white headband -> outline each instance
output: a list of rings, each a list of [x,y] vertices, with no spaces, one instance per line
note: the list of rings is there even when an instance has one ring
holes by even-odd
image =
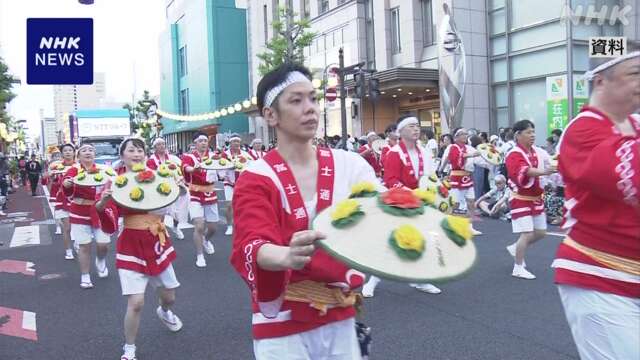
[[[640,51],[634,51],[623,56],[617,57],[598,66],[592,70],[588,71],[584,74],[584,78],[588,80],[592,80],[595,76],[597,74],[607,69],[608,68],[618,64],[629,59],[636,57],[640,57]]]
[[[256,138],[252,140],[251,145],[252,146],[256,143],[258,143],[256,142],[262,143],[262,140],[258,138]]]
[[[209,140],[207,136],[203,135],[199,135],[198,137],[194,139],[194,142],[201,140],[205,140],[207,141]]]
[[[306,82],[311,83],[311,81],[302,73],[298,71],[291,71],[288,75],[284,81],[278,85],[272,88],[266,93],[264,103],[264,107],[270,107],[278,95],[287,87],[297,82]]]
[[[409,125],[416,124],[420,123],[419,122],[418,119],[415,117],[410,117],[403,119],[397,126],[397,131],[398,133],[405,127]]]
[[[454,137],[457,137],[458,136],[460,132],[465,131],[467,130],[465,128],[461,128],[459,129],[455,132]]]
[[[155,139],[152,144],[152,147],[154,147],[159,143],[161,142],[166,143],[166,140],[165,142],[164,138],[159,137]]]
[[[242,141],[242,138],[238,135],[233,135],[227,140],[230,141],[237,140]]]
[[[95,150],[94,146],[93,145],[89,143],[84,143],[86,144],[82,144],[77,150],[78,154],[82,149],[89,147],[94,149]]]
[[[372,137],[377,137],[378,135],[374,132],[372,132],[374,131],[370,132],[367,134],[367,138]]]

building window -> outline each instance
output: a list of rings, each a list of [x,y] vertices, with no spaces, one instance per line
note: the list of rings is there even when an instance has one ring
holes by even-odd
[[[268,9],[266,4],[264,5],[263,6],[263,17],[264,37],[264,43],[267,44],[268,40]]]
[[[399,8],[398,7],[391,9],[391,42],[392,54],[396,54],[401,52],[400,37],[400,29],[399,12]]]
[[[301,16],[304,18],[309,18],[310,16],[310,0],[302,0],[301,3]]]
[[[337,3],[337,5],[341,5],[347,2],[349,0],[338,0]]]
[[[511,87],[513,102],[513,116],[514,122],[524,119],[531,120],[535,125],[536,142],[538,145],[543,144],[547,136],[547,117],[546,94],[546,78],[540,78],[538,79],[513,83]]]
[[[329,0],[318,0],[318,8],[319,14],[322,14],[328,11],[329,9]]]
[[[187,50],[186,45],[179,49],[179,74],[181,78],[187,74]]]
[[[423,31],[423,44],[425,47],[433,44],[433,31],[432,8],[432,0],[421,0]]]
[[[179,109],[181,114],[186,115],[184,114],[189,114],[189,91],[188,89],[184,89],[180,91],[180,96]]]

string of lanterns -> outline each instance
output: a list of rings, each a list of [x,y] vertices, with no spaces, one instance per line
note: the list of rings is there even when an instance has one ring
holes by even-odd
[[[172,114],[159,109],[155,111],[156,113],[164,118],[179,121],[198,121],[215,119],[231,115],[244,109],[249,109],[253,105],[257,105],[257,99],[255,96],[250,99],[247,99],[241,102],[221,108],[215,111],[200,114],[188,115]]]

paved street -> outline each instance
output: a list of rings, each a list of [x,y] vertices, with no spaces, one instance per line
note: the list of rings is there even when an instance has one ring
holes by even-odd
[[[512,261],[504,247],[514,240],[508,223],[486,220],[476,226],[486,234],[475,239],[479,254],[477,265],[469,276],[459,281],[442,285],[443,293],[439,295],[422,294],[404,284],[382,282],[374,298],[366,301],[365,320],[374,330],[373,359],[577,359],[577,355],[561,306],[549,266],[561,236],[548,236],[528,252],[527,265],[539,278],[531,282],[510,277]],[[42,360],[53,359],[119,359],[123,342],[122,325],[126,301],[120,294],[120,287],[113,264],[114,252],[109,253],[111,276],[106,279],[93,278],[96,288],[82,291],[79,286],[79,272],[76,261],[64,261],[60,236],[54,235],[55,225],[39,225],[39,244],[11,247],[14,232],[25,233],[22,227],[46,220],[50,215],[44,198],[33,198],[21,190],[10,198],[9,213],[28,212],[0,218],[0,330],[0,359]],[[250,307],[247,289],[229,265],[230,237],[224,235],[221,225],[215,243],[217,253],[207,258],[209,266],[204,270],[194,267],[194,250],[190,240],[175,241],[178,258],[174,264],[181,286],[178,291],[175,311],[184,321],[184,329],[172,335],[155,316],[156,301],[149,290],[137,342],[139,359],[251,359]],[[191,229],[185,235],[191,240]]]

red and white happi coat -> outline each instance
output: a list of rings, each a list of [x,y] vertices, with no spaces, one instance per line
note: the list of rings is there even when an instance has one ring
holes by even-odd
[[[559,169],[565,183],[565,220],[564,227],[569,229],[568,236],[579,244],[596,250],[640,262],[640,116],[634,114],[628,118],[636,130],[636,136],[622,136],[608,117],[598,109],[586,106],[569,124],[560,141],[560,154]],[[617,270],[603,264],[565,244],[560,244],[553,266],[556,270],[555,282],[629,297],[640,298],[640,276]]]
[[[117,240],[116,253],[116,267],[120,269],[125,269],[151,276],[156,276],[163,272],[176,258],[176,253],[168,233],[165,230],[165,241],[163,245],[160,242],[159,236],[153,234],[148,230],[138,230],[130,229],[125,227]],[[146,212],[130,210],[119,206],[111,199],[102,211],[98,213],[102,225],[103,231],[110,233],[117,231],[118,227],[118,217],[124,217],[126,222],[127,216],[141,214],[145,214]],[[169,211],[170,207],[160,209],[148,213],[160,216],[160,221],[163,221],[163,216]],[[119,170],[120,175],[127,169]]]
[[[167,153],[163,158],[158,157],[158,155],[154,153],[154,154],[150,156],[147,160],[146,165],[149,168],[153,170],[157,170],[160,165],[169,162],[173,163],[177,166],[181,166],[181,161],[177,156],[170,154]]]
[[[329,287],[338,287],[346,290],[357,288],[363,284],[364,274],[348,267],[332,258],[321,249],[315,252],[310,263],[301,270],[267,271],[259,268],[257,261],[259,248],[266,244],[288,246],[293,233],[309,229],[309,222],[315,212],[349,197],[351,186],[364,180],[380,186],[370,166],[356,153],[318,147],[318,183],[314,209],[309,202],[305,205],[298,191],[298,186],[286,163],[274,149],[266,157],[252,163],[243,173],[236,184],[233,202],[234,222],[234,233],[231,263],[251,289],[253,314],[252,319],[254,339],[281,337],[306,331],[355,316],[355,309],[351,307],[333,307],[324,315],[306,303],[283,300],[287,284],[308,280],[325,283]]]
[[[70,201],[69,210],[69,220],[71,224],[88,225],[96,229],[101,227],[99,218],[95,206],[86,204],[81,205],[73,201],[75,199],[80,199],[94,202],[98,199],[98,195],[105,186],[92,187],[84,186],[79,186],[74,184],[69,188],[61,187],[63,193]],[[76,164],[67,171],[63,179],[72,179],[77,175],[80,168],[84,166],[80,164]]]
[[[392,147],[386,154],[384,165],[384,174],[383,178],[386,188],[406,187],[412,189],[416,189],[419,185],[419,179],[423,176],[428,176],[435,172],[433,159],[430,153],[420,146],[416,144],[416,148],[419,152],[418,161],[418,173],[415,172],[411,158],[402,140],[399,140],[398,144]]]
[[[66,175],[62,173],[54,175],[50,175],[48,178],[42,177],[41,182],[42,186],[50,185],[49,190],[49,203],[53,205],[55,210],[66,210],[68,211],[70,204],[69,200],[62,190],[62,182],[65,176]],[[63,160],[62,164],[66,166],[71,166],[75,164],[75,161],[67,162]]]
[[[209,178],[210,181],[207,180],[207,172],[212,170],[205,170],[200,168],[196,169],[191,173],[187,173],[185,170],[186,167],[193,167],[201,162],[202,159],[200,155],[196,150],[192,152],[183,154],[181,161],[182,170],[186,184],[202,185],[204,186],[211,185],[215,182]],[[190,201],[198,202],[204,205],[209,205],[217,203],[217,195],[215,190],[210,192],[194,191],[190,190]],[[213,155],[208,149],[203,156],[210,157]]]
[[[473,187],[473,179],[470,166],[469,159],[463,156],[476,150],[471,146],[464,144],[462,145],[455,143],[449,147],[448,160],[451,167],[451,171],[464,171],[468,173],[468,175],[458,175],[450,174],[449,180],[451,187],[455,189],[467,189]]]
[[[232,152],[231,149],[226,149],[222,154],[223,157],[230,161],[235,162],[237,161],[244,162],[247,166],[249,161],[253,161],[252,156],[248,153],[240,149],[238,151]],[[240,176],[241,172],[232,169],[230,170],[221,171],[223,179],[223,185],[233,187],[235,186],[235,183],[239,176]]]
[[[371,151],[368,155],[364,156],[363,154],[363,157],[370,165],[373,169],[376,175],[379,176],[381,175],[382,167],[380,160],[380,157],[373,151]],[[358,149],[358,152],[361,154],[368,150],[372,150],[371,146],[369,144],[365,144]]]
[[[263,158],[267,153],[267,152],[260,150],[249,149],[248,153],[253,160],[257,160]]]
[[[539,215],[544,212],[544,204],[542,196],[544,190],[540,181],[540,177],[531,177],[527,176],[527,171],[531,168],[544,169],[544,152],[539,148],[533,145],[531,153],[523,147],[517,144],[507,155],[505,159],[505,163],[509,179],[508,184],[512,192],[510,203],[511,215],[514,220],[522,217]],[[529,198],[537,198],[537,200],[530,200],[513,197],[516,195]]]

